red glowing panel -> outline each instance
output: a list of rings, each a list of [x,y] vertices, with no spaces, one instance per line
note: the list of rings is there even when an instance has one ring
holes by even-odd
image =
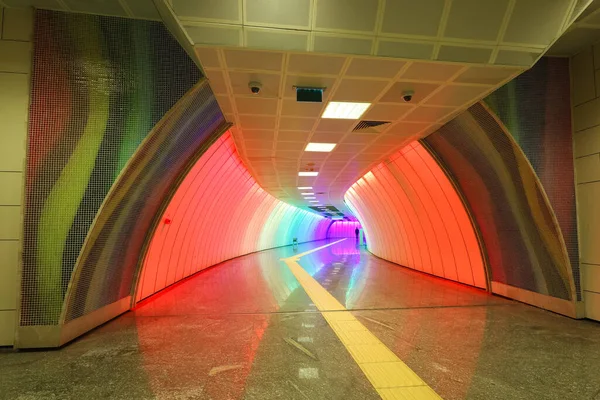
[[[390,163],[380,164],[355,183],[346,193],[345,200],[354,211],[366,233],[369,249],[377,256],[410,268],[452,280],[482,288],[486,288],[486,277],[479,244],[469,216],[453,185],[430,154],[417,142],[413,142],[392,156]]]
[[[320,216],[289,205],[278,200],[263,190],[250,174],[237,153],[231,135],[226,133],[210,147],[191,169],[177,190],[161,218],[164,223],[159,225],[154,233],[145,257],[136,297],[138,301],[182,279],[208,267],[241,255],[274,247],[291,244],[294,237],[300,242],[325,239],[331,221]]]

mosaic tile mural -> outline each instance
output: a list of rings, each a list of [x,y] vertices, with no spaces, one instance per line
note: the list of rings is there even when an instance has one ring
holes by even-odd
[[[423,140],[461,189],[481,234],[488,260],[492,281],[567,300],[575,299],[578,295],[579,279],[573,164],[571,146],[572,142],[570,116],[568,59],[549,58],[542,60],[534,67]]]
[[[35,16],[35,36],[28,146],[22,290],[21,325],[52,325],[58,322],[65,294],[75,265],[92,224],[110,189],[134,153],[154,126],[177,101],[197,83],[201,76],[197,68],[160,22],[156,22],[38,10]]]

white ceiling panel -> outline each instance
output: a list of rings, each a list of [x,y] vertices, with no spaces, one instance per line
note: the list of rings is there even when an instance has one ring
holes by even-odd
[[[410,122],[403,121],[395,123],[385,132],[388,134],[405,136],[409,135],[413,135],[421,132],[428,128],[432,124],[428,123]]]
[[[462,83],[470,83],[494,85],[500,84],[507,79],[521,72],[522,71],[517,69],[503,68],[475,67],[470,67],[458,76],[454,81]]]
[[[370,143],[377,137],[377,135],[369,134],[365,134],[357,133],[353,132],[353,133],[346,135],[344,139],[342,141],[343,144],[360,144],[362,145]],[[364,148],[364,146],[361,146],[360,150],[362,151]]]
[[[244,115],[240,115],[239,117],[242,130],[247,129],[274,129],[275,127],[276,120],[275,116],[262,116]]]
[[[512,50],[499,50],[496,60],[500,63],[504,65],[508,65],[521,66],[525,67],[530,65],[540,56],[539,52],[514,51]]]
[[[229,49],[224,51],[225,58],[228,69],[256,70],[269,71],[281,71],[283,56],[280,52],[265,52],[250,50],[237,50]]]
[[[376,56],[388,57],[412,59],[420,59],[427,60],[431,59],[435,47],[433,43],[416,42],[410,41],[391,40],[379,39],[377,45],[377,49]]]
[[[202,47],[196,47],[195,50],[198,57],[204,68],[222,68],[218,55],[218,52],[216,48]]]
[[[231,102],[228,96],[224,95],[218,95],[216,96],[215,96],[220,107],[223,112],[224,113],[229,114],[233,114],[233,110]]]
[[[345,132],[352,128],[356,125],[357,121],[356,120],[338,119],[321,119],[318,123],[316,130],[318,132]]]
[[[329,75],[337,76],[341,71],[343,65],[347,58],[336,56],[329,56],[306,54],[291,54],[289,57],[288,72],[299,75],[306,74]]]
[[[255,140],[270,141],[274,140],[275,132],[274,130],[257,130],[245,129],[243,135],[243,137],[247,140]],[[241,135],[241,132],[238,133]]]
[[[428,63],[422,62],[416,62],[411,64],[409,68],[401,75],[401,79],[406,80],[432,81],[437,82],[446,82],[464,68],[464,66],[459,64]]]
[[[239,0],[221,0],[217,1],[211,0],[171,0],[171,4],[176,15],[184,19],[190,18],[220,22],[241,23],[241,6],[242,2]]]
[[[287,130],[298,131],[296,130],[305,131],[311,131],[313,126],[315,122],[315,118],[307,118],[285,117],[280,117],[280,121],[279,130]]]
[[[258,98],[250,97],[235,97],[235,102],[238,114],[243,114],[268,115],[273,115],[277,113],[278,102],[276,98],[272,98],[262,97]]]
[[[564,0],[518,0],[515,5],[507,28],[503,38],[503,42],[514,43],[527,43],[545,46],[551,44],[561,27],[572,2]],[[534,19],[539,23],[532,23]]]
[[[375,81],[355,79],[343,79],[340,83],[332,98],[333,101],[350,102],[370,102],[374,100],[389,83],[386,81]]]
[[[323,103],[300,102],[290,99],[285,99],[282,103],[281,115],[286,116],[315,117],[315,118],[320,116],[322,112],[323,108]]]
[[[374,38],[366,37],[368,38],[342,36],[324,33],[318,33],[314,35],[313,51],[317,52],[326,53],[338,53],[360,55],[369,55],[371,54],[374,41]]]
[[[245,140],[244,145],[247,150],[261,149],[268,150],[272,150],[273,146],[274,146],[274,142],[270,141],[252,140]]]
[[[347,133],[325,132],[314,132],[311,137],[311,142],[324,143],[339,143],[346,134]]]
[[[261,49],[285,50],[290,51],[304,51],[308,49],[309,33],[305,31],[285,31],[280,29],[260,28],[254,28],[244,27],[245,41],[247,47]]]
[[[245,24],[250,25],[277,27],[285,27],[301,29],[310,29],[311,13],[311,0],[286,0],[285,2],[268,0],[246,0],[244,16],[245,18]]]
[[[241,26],[231,25],[226,26],[199,22],[189,22],[185,24],[185,29],[192,41],[196,42],[202,40],[204,44],[227,46],[242,46],[242,30]]]
[[[412,110],[416,106],[408,104],[374,104],[365,114],[363,119],[367,120],[380,121],[395,121],[401,119],[408,111]]]
[[[379,4],[379,0],[315,0],[316,4],[316,16],[314,25],[317,30],[351,31],[356,32],[374,32]]]
[[[281,141],[296,141],[301,142],[303,143],[307,141],[309,136],[310,136],[310,131],[281,131],[278,135],[278,140]]]
[[[407,63],[403,61],[377,58],[353,58],[348,67],[345,74],[346,76],[357,77],[381,78],[386,79],[394,78],[403,68]]]
[[[443,88],[428,99],[424,104],[439,106],[453,106],[455,107],[460,106],[474,99],[482,97],[491,89],[486,86],[471,86],[449,85]]]
[[[387,34],[415,35],[435,37],[438,31],[445,4],[445,0],[386,0],[382,27],[381,29],[382,33]]]
[[[205,70],[205,74],[208,80],[209,80],[210,86],[212,90],[215,94],[228,94],[227,85],[222,71],[218,70]]]
[[[427,122],[432,123],[444,117],[453,112],[456,109],[452,107],[441,107],[421,106],[410,112],[404,119],[404,121]]]
[[[451,6],[444,34],[445,37],[452,38],[467,39],[485,41],[496,41],[499,32],[504,18],[508,10],[509,0],[496,0],[492,2],[488,2],[479,0],[453,0]]]
[[[442,45],[439,51],[437,59],[441,61],[449,61],[469,63],[475,63],[484,64],[488,62],[492,53],[493,48],[473,47],[460,46]]]

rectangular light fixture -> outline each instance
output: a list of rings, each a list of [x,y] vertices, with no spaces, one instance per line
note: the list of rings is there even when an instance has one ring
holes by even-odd
[[[298,187],[299,190],[310,190],[313,188],[309,186],[308,187],[304,186],[306,187]]]
[[[335,220],[343,220],[343,218],[341,217],[333,217],[330,219]]]
[[[336,143],[317,143],[311,142],[306,146],[305,151],[310,152],[330,152],[336,147]]]
[[[301,193],[302,196],[311,196],[315,194],[311,192],[307,192],[305,193]]]
[[[371,104],[372,103],[364,103],[342,102],[329,102],[325,110],[322,115],[322,118],[339,119],[358,119],[361,117]]]
[[[314,196],[307,196],[309,197],[304,197],[305,200],[312,200],[317,198]]]
[[[318,176],[318,172],[310,171],[300,171],[297,176],[312,177]]]

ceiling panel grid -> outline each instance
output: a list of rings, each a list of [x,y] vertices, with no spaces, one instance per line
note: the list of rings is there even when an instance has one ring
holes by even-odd
[[[529,67],[560,35],[568,25],[569,18],[582,0],[319,0],[220,0],[170,0],[172,8],[195,44],[248,47],[248,48],[380,56],[384,57],[515,65]],[[531,21],[541,21],[537,25]]]
[[[235,142],[245,162],[263,188],[290,204],[302,207],[309,206],[297,190],[297,186],[312,186],[321,204],[331,204],[348,213],[342,201],[345,190],[359,177],[377,163],[406,143],[429,134],[462,110],[521,72],[522,68],[402,59],[388,59],[366,56],[275,51],[206,46],[196,46],[196,50],[222,109],[229,121],[235,124],[232,130]],[[368,133],[353,131],[359,120],[320,118],[329,101],[366,102],[371,104],[361,119],[386,123]],[[297,103],[294,86],[324,87],[324,101],[320,103]],[[338,144],[331,153],[316,153],[303,151],[309,142]],[[317,177],[298,177],[298,171],[312,168],[320,173]],[[259,82],[263,87],[258,95],[251,94],[249,82]],[[404,90],[414,90],[413,102],[407,103],[402,99]]]

